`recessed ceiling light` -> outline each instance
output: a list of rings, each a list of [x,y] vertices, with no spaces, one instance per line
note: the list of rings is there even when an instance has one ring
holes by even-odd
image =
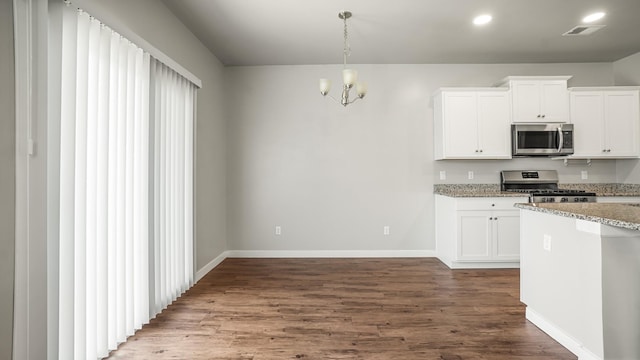
[[[492,21],[492,16],[488,14],[484,14],[478,16],[473,19],[473,23],[476,25],[484,25]]]
[[[594,22],[601,19],[605,16],[605,13],[603,12],[597,12],[584,17],[582,21],[585,23],[589,23]]]

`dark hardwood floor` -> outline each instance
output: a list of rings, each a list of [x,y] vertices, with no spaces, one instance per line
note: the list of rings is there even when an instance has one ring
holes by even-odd
[[[167,309],[111,354],[112,359],[442,359],[450,360],[459,359],[577,359],[575,356],[524,318],[524,304],[519,302],[519,273],[518,269],[496,270],[451,270],[434,258],[368,259],[237,259],[227,259]]]

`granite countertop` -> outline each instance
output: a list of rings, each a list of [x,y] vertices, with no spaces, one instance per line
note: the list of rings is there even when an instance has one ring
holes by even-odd
[[[434,184],[434,194],[437,194],[452,197],[520,197],[527,196],[519,193],[507,192],[500,191],[500,184]],[[640,184],[599,183],[578,183],[576,184],[559,184],[559,188],[564,189],[569,189],[584,190],[590,192],[594,192],[598,196],[629,197],[640,197]]]
[[[640,204],[608,203],[529,203],[525,204],[516,204],[515,207],[523,209],[583,220],[595,222],[606,225],[640,231]]]
[[[500,190],[500,185],[496,184],[434,184],[434,194],[437,194],[452,197],[526,197],[529,195],[526,194],[510,192],[504,192]]]

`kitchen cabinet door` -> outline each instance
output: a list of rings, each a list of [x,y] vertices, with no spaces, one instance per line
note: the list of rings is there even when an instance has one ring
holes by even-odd
[[[515,123],[536,123],[559,122],[569,122],[569,101],[567,87],[567,80],[571,77],[567,76],[553,77],[520,77],[516,76],[506,78],[505,82],[509,84],[512,92],[512,121]]]
[[[567,86],[567,81],[541,81],[540,86],[540,97],[541,105],[540,105],[543,122],[569,122],[569,106]]]
[[[460,211],[458,215],[458,226],[459,230],[458,247],[458,260],[488,260],[491,256],[491,226],[493,225],[489,219],[490,212],[484,211]]]
[[[513,122],[540,122],[544,121],[541,117],[541,106],[540,85],[538,81],[517,81],[512,84],[512,90],[513,94],[512,98],[513,104]]]
[[[503,158],[507,159],[511,158],[510,112],[509,99],[508,93],[504,92],[477,92],[477,99],[478,132],[479,156],[484,158],[499,159]]]
[[[476,95],[474,92],[448,92],[443,94],[444,138],[444,149],[445,157],[456,158],[466,158],[478,155],[478,133]]]
[[[494,259],[519,261],[520,255],[520,218],[518,210],[511,210],[507,211],[497,211],[493,213],[493,224],[492,228],[493,232],[493,255]]]
[[[581,91],[579,92],[572,92],[570,97],[571,109],[571,121],[574,125],[574,152],[573,157],[601,157],[606,156],[604,113],[604,103],[602,100],[602,93],[597,91]]]
[[[638,91],[611,91],[603,93],[604,101],[604,117],[605,129],[604,133],[607,152],[609,156],[620,158],[625,157],[637,157],[640,155],[639,136],[640,120]]]

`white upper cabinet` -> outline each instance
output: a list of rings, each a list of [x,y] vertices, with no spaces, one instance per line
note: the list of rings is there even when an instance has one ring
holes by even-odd
[[[439,90],[434,97],[434,152],[436,160],[449,159],[511,159],[510,136],[510,118],[509,95],[507,89],[491,88],[484,89],[480,88],[449,88]]]
[[[574,125],[574,153],[573,158],[633,158],[640,157],[640,102],[639,98],[640,88],[636,87],[582,87],[570,89],[571,121]]]
[[[515,123],[526,123],[569,122],[569,104],[567,86],[567,82],[572,76],[552,76],[548,77],[534,76],[530,77],[520,76],[511,76],[503,79],[503,85],[508,85],[512,93],[512,121]]]

